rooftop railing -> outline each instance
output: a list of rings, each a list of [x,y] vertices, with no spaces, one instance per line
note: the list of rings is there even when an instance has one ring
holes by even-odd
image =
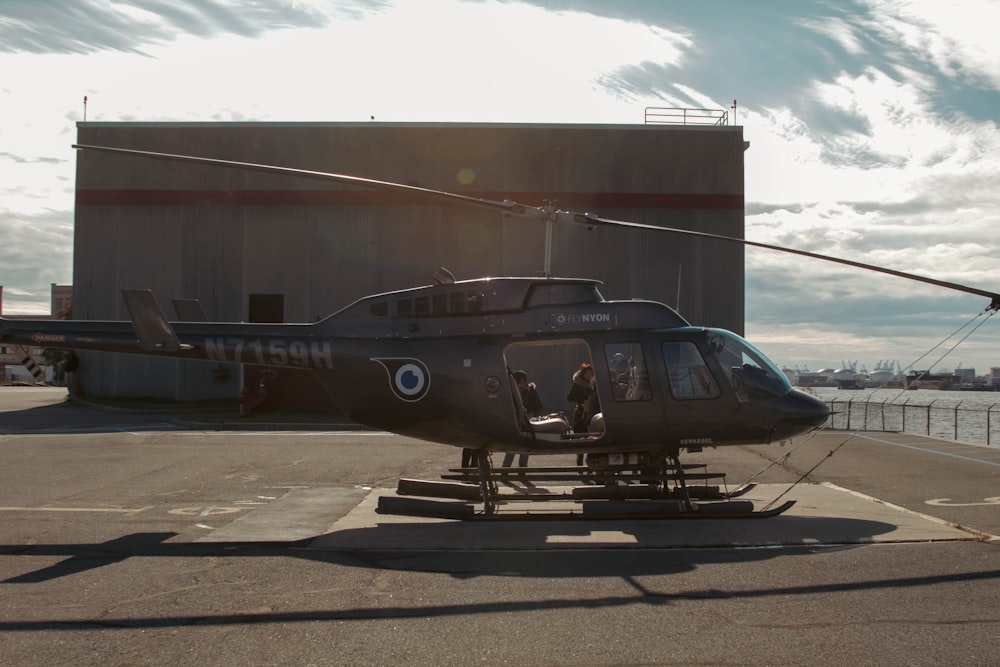
[[[697,125],[728,126],[728,111],[724,109],[701,109],[679,108],[645,107],[645,124]]]

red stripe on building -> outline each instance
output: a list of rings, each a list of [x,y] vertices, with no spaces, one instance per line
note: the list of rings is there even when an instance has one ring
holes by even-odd
[[[81,206],[187,206],[210,205],[253,206],[334,206],[338,207],[419,205],[442,206],[442,201],[410,193],[373,191],[299,190],[177,190],[155,189],[82,189],[76,191],[76,205]],[[603,208],[740,210],[744,208],[743,194],[631,193],[592,193],[572,192],[550,193],[524,192],[462,192],[463,195],[496,201],[511,200],[528,205],[542,205],[546,200],[553,201],[558,208]]]

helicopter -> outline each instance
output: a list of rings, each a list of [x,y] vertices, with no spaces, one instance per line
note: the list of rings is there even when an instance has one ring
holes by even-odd
[[[551,276],[547,265],[543,276],[457,279],[444,267],[433,274],[432,284],[367,296],[312,324],[274,324],[207,322],[195,306],[184,321],[170,321],[149,290],[122,290],[131,321],[0,320],[0,344],[136,354],[311,370],[344,417],[369,427],[475,451],[476,467],[458,469],[455,483],[401,483],[400,493],[481,501],[484,510],[408,504],[398,508],[387,502],[379,511],[439,515],[456,518],[495,517],[502,499],[490,453],[577,454],[587,464],[568,470],[541,469],[555,475],[600,472],[607,494],[584,494],[610,500],[621,496],[614,488],[633,482],[648,490],[644,500],[667,500],[670,514],[709,514],[687,482],[698,475],[680,462],[681,451],[785,441],[820,427],[831,414],[826,402],[792,387],[785,374],[750,342],[728,330],[694,325],[664,303],[642,300],[605,300],[596,279]],[[401,191],[457,205],[484,207],[553,224],[601,225],[687,235],[780,251],[853,266],[987,297],[993,310],[1000,308],[1000,294],[857,262],[725,236],[602,218],[595,215],[479,198],[367,178],[269,165],[101,146],[75,145],[78,150],[107,152],[312,178],[365,188]],[[590,400],[601,408],[581,427],[559,413],[530,418],[512,375],[519,353],[567,348],[587,359],[595,377]],[[732,516],[771,515],[788,509],[790,502],[766,513],[734,500],[750,487],[705,495],[732,509]]]

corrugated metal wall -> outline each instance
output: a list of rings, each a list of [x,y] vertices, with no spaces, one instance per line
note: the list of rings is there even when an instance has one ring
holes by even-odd
[[[367,294],[427,284],[437,266],[448,266],[460,279],[488,275],[534,275],[544,268],[545,224],[480,210],[415,203],[307,179],[83,151],[78,157],[73,316],[84,319],[128,319],[119,291],[124,288],[151,288],[171,318],[170,298],[198,297],[211,320],[246,320],[250,293],[283,293],[286,321],[313,321]],[[115,146],[344,173],[535,205],[554,198],[558,207],[617,219],[743,237],[743,139],[740,127],[387,124],[274,124],[80,123],[78,143]],[[743,248],[666,234],[610,228],[558,226],[553,229],[552,274],[603,279],[605,298],[650,298],[676,306],[680,276],[680,310],[691,322],[743,332]],[[234,369],[228,382],[221,382],[212,364],[93,354],[83,357],[80,373],[86,391],[102,395],[138,395],[185,399],[237,395]]]

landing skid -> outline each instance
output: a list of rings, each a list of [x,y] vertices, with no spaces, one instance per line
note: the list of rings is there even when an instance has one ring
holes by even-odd
[[[396,496],[382,496],[376,511],[383,514],[477,521],[613,520],[630,519],[683,519],[766,518],[779,515],[793,506],[794,500],[758,510],[752,501],[737,500],[756,486],[753,482],[730,490],[707,484],[714,480],[724,481],[725,473],[709,473],[703,465],[681,465],[676,457],[667,457],[656,469],[646,468],[638,470],[628,466],[607,466],[597,471],[586,466],[554,467],[493,468],[487,456],[482,456],[477,468],[452,469],[438,481],[400,479]],[[550,482],[562,482],[573,486],[549,487]]]

